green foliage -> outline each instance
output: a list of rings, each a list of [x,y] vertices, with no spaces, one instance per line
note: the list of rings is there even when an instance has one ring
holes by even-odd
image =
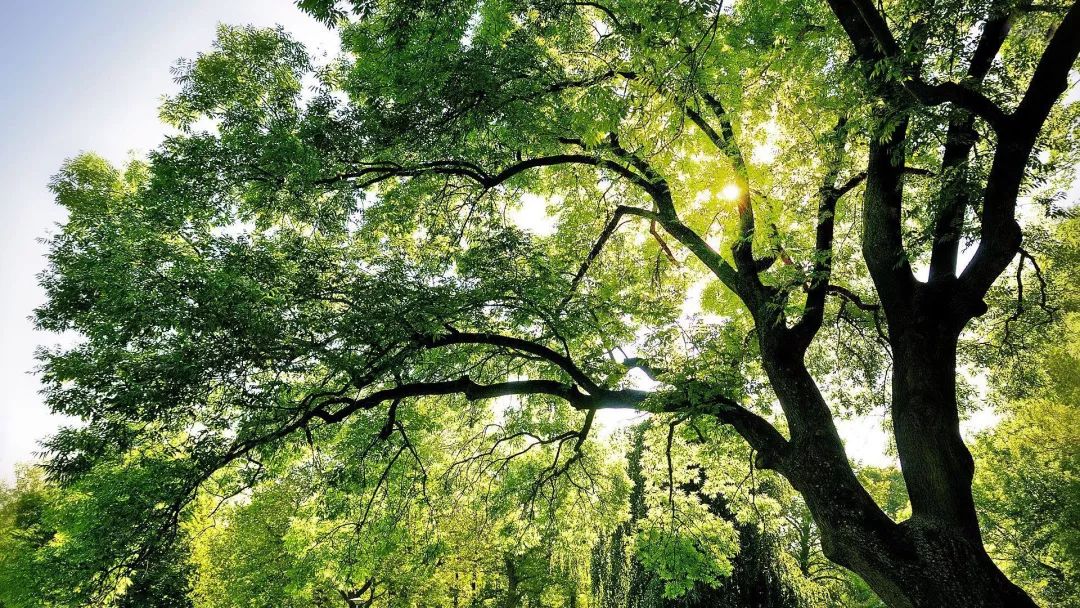
[[[332,2],[303,0],[298,5],[340,32],[341,55],[321,64],[283,30],[221,26],[213,49],[179,65],[160,116],[178,129],[144,160],[118,168],[89,153],[66,161],[50,185],[69,218],[50,242],[49,266],[40,279],[48,299],[34,317],[40,330],[78,334],[75,345],[40,352],[43,393],[52,410],[82,420],[48,439],[47,483],[31,472],[2,507],[0,599],[10,606],[492,606],[579,606],[589,602],[597,546],[617,545],[667,601],[691,600],[722,588],[738,567],[739,549],[760,533],[797,604],[873,605],[867,588],[824,562],[806,506],[725,423],[733,412],[768,426],[781,442],[787,427],[760,359],[759,322],[806,316],[811,284],[829,279],[824,328],[810,348],[808,365],[837,415],[860,415],[888,403],[890,340],[861,255],[861,208],[846,197],[828,217],[837,223],[831,254],[818,248],[820,197],[842,186],[859,193],[869,145],[910,122],[908,199],[902,224],[911,262],[926,264],[942,186],[975,192],[989,170],[990,142],[982,137],[957,183],[940,168],[941,133],[950,117],[942,106],[883,108],[852,61],[844,30],[824,3],[613,0],[607,4],[454,0]],[[902,57],[872,67],[896,81],[906,77],[899,59],[924,66],[927,80],[954,79],[981,17],[958,3],[887,2],[903,42]],[[1073,174],[1078,104],[1064,104],[1045,129],[1027,193],[1057,210],[1052,194]],[[605,408],[635,408],[651,416],[628,473],[621,443],[595,441],[594,419]],[[1033,70],[1038,45],[1016,41],[981,88],[993,100],[1014,99]],[[1007,286],[989,297],[990,313],[966,338],[961,364],[1009,361],[976,345],[1007,337],[992,324],[1011,315]],[[1064,572],[1074,542],[1048,519],[1056,498],[1040,504],[1028,536]],[[906,492],[896,471],[866,469],[861,481],[894,520],[906,517]],[[761,259],[761,302],[735,296],[732,244],[751,243]],[[1024,519],[1001,490],[1017,483],[987,479],[981,502],[1011,531]],[[1035,442],[1049,443],[1051,413],[1072,414],[1048,397],[1029,421]],[[1070,488],[1073,461],[1063,457],[1029,483]],[[1031,449],[984,439],[985,458],[1011,460]],[[1015,28],[1035,31],[1051,22],[1041,11],[1019,14]],[[693,119],[697,113],[725,122],[720,136]],[[543,204],[550,231],[528,219]]]
[[[1080,606],[1080,472],[1080,436],[1077,431],[1080,418],[1080,303],[1076,271],[1080,266],[1080,258],[1076,254],[1078,220],[1074,218],[1062,223],[1056,232],[1061,244],[1049,260],[1043,260],[1063,295],[1055,300],[1057,321],[1042,330],[1047,335],[1034,339],[1039,347],[1022,355],[1030,373],[1004,375],[997,387],[1009,393],[1026,395],[1009,401],[1002,410],[1003,421],[978,437],[972,450],[977,462],[974,492],[989,550],[1011,577],[1051,606]]]
[[[1015,404],[1007,420],[979,438],[974,447],[977,466],[975,494],[990,552],[1013,578],[1052,606],[1080,606],[1080,534],[1080,450],[1075,421],[1080,417],[1075,402],[1060,402],[1035,398]]]
[[[45,519],[45,511],[55,499],[39,470],[31,468],[22,468],[17,473],[16,485],[12,488],[4,488],[0,498],[0,605],[15,608],[35,608],[45,606],[45,598],[38,594],[44,573],[35,559],[39,550],[53,540],[55,533]]]

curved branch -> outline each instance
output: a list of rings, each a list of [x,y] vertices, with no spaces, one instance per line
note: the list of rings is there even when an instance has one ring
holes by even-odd
[[[498,334],[486,333],[453,332],[423,342],[426,347],[433,348],[450,345],[471,344],[483,344],[503,347],[535,355],[554,364],[564,371],[577,383],[591,394],[597,394],[604,390],[586,374],[568,357],[540,344],[527,340]]]
[[[665,402],[661,408],[662,412],[713,415],[723,424],[731,426],[752,448],[759,452],[761,468],[774,468],[780,465],[787,454],[790,445],[788,441],[775,427],[762,417],[746,408],[731,398],[721,395],[712,395],[699,399],[693,397],[689,394],[681,394]]]

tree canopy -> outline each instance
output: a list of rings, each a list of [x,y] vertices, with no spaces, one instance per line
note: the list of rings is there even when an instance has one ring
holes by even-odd
[[[176,66],[178,89],[162,103],[161,117],[177,129],[144,159],[118,168],[89,153],[66,162],[51,184],[69,218],[51,242],[38,327],[81,337],[75,346],[42,351],[41,369],[48,406],[83,421],[48,440],[47,474],[72,491],[66,509],[93,514],[85,543],[50,540],[48,553],[68,579],[51,602],[109,602],[188,579],[166,567],[196,539],[195,558],[211,574],[192,592],[216,607],[237,596],[276,593],[269,604],[407,602],[428,605],[484,596],[482,572],[500,571],[512,606],[555,590],[573,606],[587,581],[591,548],[628,520],[629,494],[643,491],[634,525],[637,561],[660,577],[669,598],[720,585],[732,571],[741,511],[775,508],[774,519],[811,524],[826,559],[853,571],[889,606],[1020,606],[1034,603],[991,559],[983,542],[1010,542],[980,530],[975,494],[997,526],[1015,534],[1005,482],[972,494],[973,459],[959,431],[960,417],[983,401],[963,370],[1015,364],[1017,387],[1037,384],[1023,341],[1038,345],[1041,328],[1059,323],[1060,265],[1046,265],[1062,248],[1051,233],[1076,167],[1080,103],[1067,94],[1080,44],[1080,3],[935,0],[576,2],[302,0],[298,5],[340,32],[341,54],[321,62],[281,29],[221,26],[214,48]],[[855,474],[834,420],[886,408],[903,478]],[[635,409],[651,415],[639,484],[629,482],[613,446],[595,440],[594,420],[607,409]],[[746,473],[767,476],[775,490],[741,485]],[[221,508],[228,527],[200,534]],[[987,437],[988,463],[1009,446]],[[809,555],[785,571],[811,573]],[[531,568],[557,578],[540,589]],[[1012,424],[1040,428],[1021,412]],[[473,570],[450,561],[485,560]]]

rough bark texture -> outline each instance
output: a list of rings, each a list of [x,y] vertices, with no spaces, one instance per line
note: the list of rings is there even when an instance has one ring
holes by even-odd
[[[943,332],[913,332],[896,339],[893,417],[902,465],[912,502],[914,516],[898,525],[889,519],[865,492],[847,465],[831,425],[815,425],[809,436],[793,436],[791,452],[776,466],[804,497],[821,533],[823,552],[831,560],[856,572],[891,606],[904,607],[975,606],[1035,606],[1025,593],[1006,579],[982,547],[970,490],[973,469],[972,460],[960,436],[955,395],[955,336]],[[782,403],[824,403],[804,367],[779,355],[765,354],[766,365]]]
[[[803,317],[791,330],[775,311],[781,302],[760,285],[751,263],[737,263],[740,280],[733,286],[754,313],[764,366],[791,428],[790,443],[766,460],[801,492],[819,528],[826,557],[858,573],[891,607],[982,607],[1035,606],[1034,602],[1003,575],[984,550],[971,491],[973,460],[960,435],[956,390],[957,340],[967,322],[987,309],[981,298],[1020,248],[1020,231],[1014,216],[1016,199],[1034,142],[1080,51],[1080,3],[1074,3],[1054,35],[1017,110],[1010,115],[972,89],[954,84],[930,85],[920,80],[917,66],[905,66],[910,76],[903,82],[886,80],[873,70],[880,61],[903,62],[899,46],[875,5],[865,0],[830,0],[830,4],[850,38],[871,86],[900,113],[871,141],[863,206],[863,254],[884,313],[894,362],[891,411],[897,448],[912,507],[912,518],[897,525],[884,515],[854,478],[824,401],[803,362],[807,345],[820,326],[821,278],[811,285]],[[903,244],[902,219],[906,122],[902,108],[913,98],[920,104],[955,103],[959,112],[952,118],[942,169],[950,171],[942,190],[943,210],[937,221],[930,282],[916,281]],[[956,239],[970,196],[970,189],[957,187],[958,175],[972,148],[972,115],[987,121],[999,135],[993,165],[982,195],[981,238],[975,257],[958,279],[956,271]],[[968,72],[974,83],[981,81],[1008,31],[1010,15],[998,11],[989,16]],[[828,281],[832,226],[824,214],[819,219],[818,250],[825,263],[816,268]],[[826,197],[837,186],[825,183],[821,208],[828,213],[836,205]]]

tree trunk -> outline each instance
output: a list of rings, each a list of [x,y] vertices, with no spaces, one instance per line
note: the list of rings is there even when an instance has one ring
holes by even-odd
[[[507,554],[504,558],[504,564],[506,569],[507,585],[507,591],[505,596],[503,605],[507,608],[518,608],[521,604],[522,596],[519,590],[519,585],[520,579],[513,556]]]
[[[962,325],[942,312],[949,309],[923,285],[922,291],[915,300],[914,317],[910,323],[890,323],[894,365],[892,393],[892,417],[897,448],[912,507],[912,517],[899,525],[894,549],[880,565],[868,563],[860,574],[892,606],[1035,606],[1034,602],[1001,572],[984,550],[971,490],[974,462],[960,434],[956,386],[956,345]]]
[[[888,535],[892,537],[887,544],[868,543],[862,546],[851,538],[837,539],[842,533],[832,530],[824,534],[832,537],[832,547],[825,553],[829,558],[859,574],[887,605],[893,608],[953,607],[962,608],[1032,607],[1037,606],[1024,592],[1005,577],[981,547],[973,544],[954,530],[928,525],[913,518],[900,524]]]
[[[820,531],[823,552],[831,560],[855,572],[892,608],[1035,607],[1034,603],[1024,592],[1009,581],[987,555],[981,543],[973,540],[964,530],[918,514],[898,525],[890,520],[858,513],[843,503],[847,493],[836,494],[825,478],[816,478],[811,485],[800,483],[795,485],[804,495]]]
[[[988,556],[982,544],[970,490],[973,462],[960,436],[955,393],[956,330],[943,331],[943,324],[912,325],[908,329],[894,330],[892,337],[894,354],[893,417],[898,449],[912,502],[913,516],[899,525],[884,514],[854,476],[824,400],[804,364],[801,353],[786,352],[782,343],[762,340],[763,362],[784,411],[793,413],[791,448],[774,466],[802,494],[821,533],[822,550],[829,559],[857,573],[892,608],[974,608],[1035,607],[1033,600],[1007,579]]]
[[[919,518],[953,529],[973,543],[981,546],[981,536],[971,491],[974,462],[960,434],[956,384],[956,352],[960,327],[939,315],[925,318],[923,310],[938,298],[919,297],[915,310],[916,319],[910,324],[891,323],[894,368],[892,387],[892,418],[897,449],[913,511]]]

